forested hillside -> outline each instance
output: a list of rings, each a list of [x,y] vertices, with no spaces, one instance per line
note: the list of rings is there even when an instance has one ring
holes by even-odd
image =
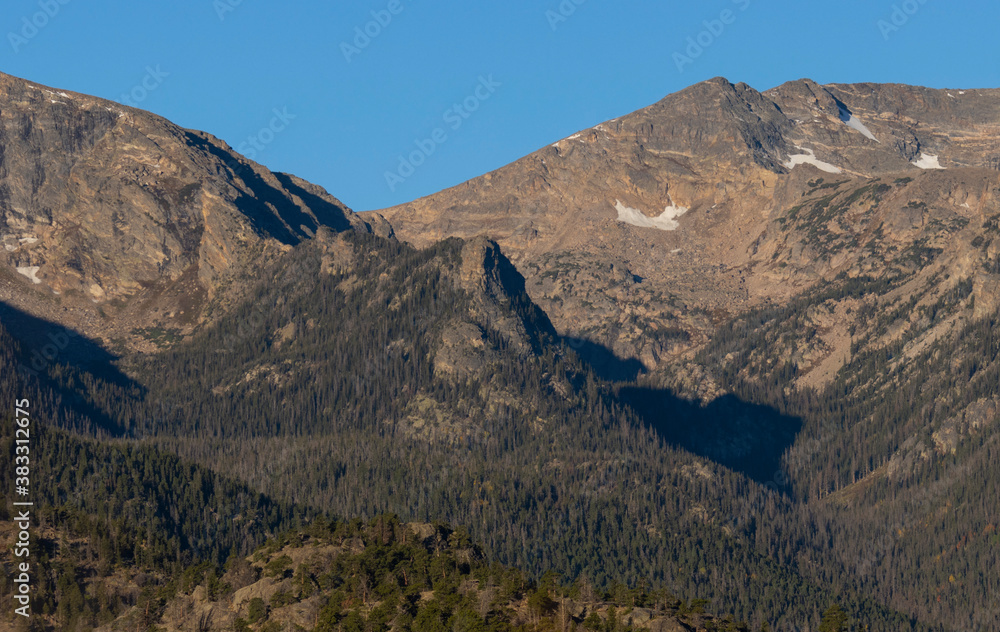
[[[106,436],[112,444],[78,444],[69,435],[53,432],[35,449],[53,459],[44,498],[62,511],[80,511],[99,524],[116,519],[143,526],[136,535],[123,531],[121,567],[142,563],[173,571],[172,564],[220,560],[261,540],[252,524],[265,533],[311,513],[370,517],[389,512],[422,521],[445,520],[466,526],[490,556],[538,576],[547,569],[599,588],[659,586],[683,599],[708,598],[711,608],[750,622],[785,626],[818,621],[831,602],[838,600],[851,615],[891,630],[912,627],[906,619],[868,599],[848,580],[829,585],[778,561],[758,534],[773,524],[797,523],[801,513],[787,493],[695,455],[672,441],[670,415],[652,424],[634,411],[620,389],[595,377],[523,294],[523,279],[489,242],[451,240],[423,251],[370,235],[344,234],[301,244],[269,272],[244,305],[200,334],[152,356],[136,356],[108,374],[56,363],[32,381],[55,408],[73,400],[73,409],[99,411],[100,425],[76,413],[58,424]],[[681,424],[702,422],[714,416],[659,390],[644,394],[664,399]],[[816,542],[796,555],[811,554],[831,577],[844,568],[828,548]],[[732,402],[730,410],[761,426],[785,420],[768,410]],[[735,467],[753,462],[753,447],[732,457]],[[689,446],[719,455],[718,438]],[[766,461],[773,458],[773,446],[763,445],[755,453]],[[240,480],[240,485],[206,472],[203,467]],[[196,467],[162,455],[171,451]]]
[[[9,416],[18,399],[31,402],[30,493],[17,492],[14,423],[6,416],[0,436],[0,484],[34,501],[36,605],[49,629],[308,629],[353,632],[487,630],[624,632],[641,619],[658,632],[689,627],[801,630],[958,630],[1000,629],[998,499],[1000,495],[1000,184],[997,174],[999,91],[946,92],[896,85],[821,86],[803,79],[764,92],[716,78],[549,146],[495,172],[427,198],[362,218],[317,186],[248,162],[216,138],[86,95],[56,98],[44,87],[0,74],[0,390]]]

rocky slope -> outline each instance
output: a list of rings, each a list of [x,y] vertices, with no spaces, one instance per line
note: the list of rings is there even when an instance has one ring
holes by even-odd
[[[621,357],[638,357],[648,369],[671,367],[689,375],[689,360],[722,321],[756,307],[781,302],[836,275],[881,274],[895,268],[916,271],[905,262],[918,249],[933,248],[945,254],[936,264],[953,278],[974,277],[981,307],[996,301],[995,278],[988,270],[997,253],[988,233],[1000,206],[996,196],[1000,175],[1000,90],[943,91],[897,85],[818,85],[806,79],[761,93],[746,85],[715,79],[690,87],[647,108],[571,136],[496,171],[424,199],[381,211],[402,238],[422,245],[447,236],[486,235],[496,240],[527,278],[528,291],[561,332],[610,346]],[[842,332],[830,335],[831,354],[842,356],[850,338]],[[825,384],[833,367],[824,365],[811,380]]]
[[[255,262],[310,237],[321,225],[339,231],[369,226],[322,189],[293,176],[271,172],[237,154],[223,142],[209,134],[183,129],[150,113],[81,94],[63,92],[0,73],[0,300],[99,338],[143,341],[132,330],[155,327],[185,332],[205,318],[205,305],[252,272]]]
[[[496,630],[598,629],[607,626],[626,632],[699,632],[712,630],[747,631],[747,625],[706,613],[707,600],[682,601],[663,590],[638,589],[609,594],[580,583],[570,587],[534,581],[518,570],[491,562],[469,538],[466,530],[437,523],[402,523],[392,515],[370,521],[332,522],[320,516],[307,527],[281,533],[247,556],[233,556],[223,569],[207,562],[171,570],[109,565],[106,550],[99,551],[65,525],[45,527],[38,540],[54,553],[35,572],[58,579],[61,602],[53,611],[35,615],[31,627],[5,621],[6,628],[46,631],[85,629],[104,631],[143,629],[179,632],[314,630],[320,632],[342,629],[424,629],[431,623]],[[13,543],[15,534],[2,523],[0,541]],[[0,555],[3,566],[12,564],[6,551]],[[59,576],[71,572],[72,582]]]

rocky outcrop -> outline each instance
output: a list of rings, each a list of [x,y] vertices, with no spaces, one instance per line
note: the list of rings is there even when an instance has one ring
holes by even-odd
[[[794,81],[764,92],[719,78],[697,84],[639,111],[580,132],[495,171],[429,197],[382,211],[400,238],[422,246],[450,236],[494,238],[526,278],[527,293],[547,312],[559,333],[609,346],[618,356],[639,358],[648,369],[671,368],[676,377],[723,321],[754,308],[778,304],[838,275],[923,274],[921,283],[939,283],[943,293],[958,279],[976,278],[977,318],[994,310],[991,285],[978,276],[990,268],[997,235],[993,216],[1000,214],[995,157],[1000,153],[1000,90],[937,90],[899,85],[819,85],[809,80]],[[818,387],[831,380],[848,356],[852,315],[846,314],[807,363],[818,372],[803,382]]]
[[[320,226],[336,230],[373,229],[323,189],[290,175],[274,173],[234,152],[228,145],[209,134],[183,129],[158,116],[97,98],[61,91],[0,74],[0,268],[4,269],[0,298],[55,320],[69,319],[71,324],[96,335],[116,329],[155,325],[186,327],[201,320],[203,306],[224,286],[252,273],[252,264],[268,252],[278,252],[311,237]],[[377,218],[371,219],[376,231],[387,234],[392,230]]]

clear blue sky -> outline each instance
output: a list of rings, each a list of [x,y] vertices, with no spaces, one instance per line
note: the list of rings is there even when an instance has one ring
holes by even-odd
[[[1000,39],[996,34],[1000,11],[997,3],[932,0],[847,0],[819,3],[788,0],[709,0],[694,2],[654,0],[438,0],[276,1],[254,0],[171,0],[127,2],[104,0],[4,0],[0,13],[0,70],[45,84],[117,100],[132,92],[143,99],[137,104],[187,127],[207,130],[237,147],[254,135],[260,140],[254,158],[272,169],[294,173],[323,186],[356,210],[369,210],[407,201],[485,173],[576,131],[645,106],[692,83],[719,75],[763,89],[806,76],[822,83],[872,81],[959,88],[1000,87]],[[385,173],[399,169],[399,157],[419,150],[413,141],[433,137],[436,130],[440,141],[412,172],[389,186]],[[276,135],[259,132],[273,120],[275,107],[295,117]],[[688,37],[709,44],[680,71],[675,54],[687,55]],[[366,25],[376,36],[346,57],[344,49]],[[468,98],[479,108],[465,117],[450,108]],[[386,26],[371,25],[372,13],[396,9]],[[477,87],[482,77],[493,79],[492,91]],[[147,79],[147,67],[165,74]],[[718,34],[703,33],[706,19]]]

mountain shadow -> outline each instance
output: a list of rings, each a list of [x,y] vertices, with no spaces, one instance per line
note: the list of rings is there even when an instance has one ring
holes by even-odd
[[[640,360],[633,358],[620,359],[610,348],[586,339],[567,336],[561,336],[561,341],[575,351],[580,360],[584,362],[598,378],[611,382],[630,382],[646,371]]]
[[[106,405],[124,405],[143,391],[139,385],[119,370],[115,363],[118,358],[96,341],[54,322],[36,317],[0,301],[0,347],[4,381],[11,381],[14,392],[26,393],[33,390],[50,400],[48,405],[62,410],[48,410],[45,415],[59,424],[83,432],[120,437],[126,435],[126,429],[110,415]]]
[[[803,425],[801,419],[782,414],[772,407],[747,402],[734,395],[726,395],[707,403],[683,399],[667,389],[636,385],[635,380],[646,371],[640,361],[634,358],[619,358],[610,348],[586,339],[560,336],[561,342],[574,350],[578,358],[598,378],[609,383],[618,403],[633,410],[642,421],[668,443],[733,469],[762,484],[773,484],[780,489],[788,483],[782,471],[782,456],[795,440]]]
[[[802,419],[782,414],[772,407],[746,402],[733,395],[726,395],[707,403],[695,402],[680,398],[668,390],[629,385],[616,387],[615,392],[620,403],[628,406],[650,427],[669,443],[738,471],[758,482],[781,489],[788,483],[782,469],[782,455],[792,444],[802,427]]]
[[[295,245],[317,228],[325,226],[337,232],[341,232],[351,227],[347,217],[348,211],[324,199],[317,194],[306,189],[306,184],[287,174],[272,174],[286,190],[279,190],[267,182],[247,163],[241,162],[239,155],[225,151],[199,135],[189,132],[185,135],[189,145],[215,157],[226,165],[243,181],[250,190],[251,196],[240,191],[235,203],[256,229],[271,236],[287,245]],[[293,195],[298,197],[315,217],[310,215],[292,200]]]

